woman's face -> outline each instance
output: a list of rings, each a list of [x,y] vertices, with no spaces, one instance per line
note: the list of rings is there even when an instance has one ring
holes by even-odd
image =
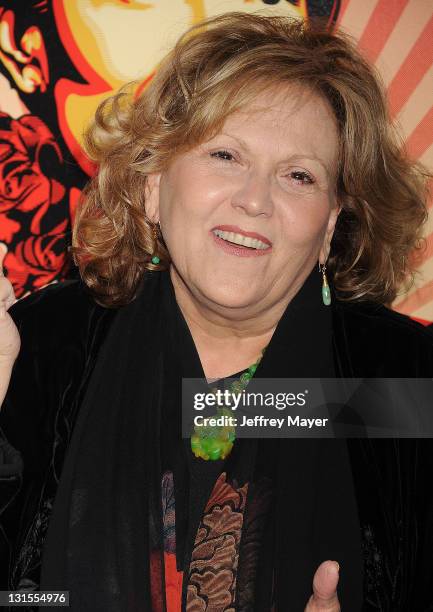
[[[164,172],[149,176],[148,215],[155,220],[160,219],[162,232],[172,259],[172,274],[183,281],[196,299],[215,307],[229,309],[234,317],[260,311],[281,302],[286,302],[295,294],[318,261],[325,262],[339,209],[334,191],[338,150],[338,132],[334,117],[326,102],[311,92],[302,92],[280,87],[271,89],[257,96],[254,103],[243,111],[232,114],[226,121],[220,133],[209,141],[175,157]],[[247,239],[244,247],[238,244],[246,235]]]

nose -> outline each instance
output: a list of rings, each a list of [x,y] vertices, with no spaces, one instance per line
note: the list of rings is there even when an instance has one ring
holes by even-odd
[[[253,217],[261,215],[268,217],[272,215],[273,205],[271,191],[271,177],[263,173],[259,173],[256,171],[252,171],[243,176],[243,180],[236,190],[232,198],[232,206],[248,215]]]

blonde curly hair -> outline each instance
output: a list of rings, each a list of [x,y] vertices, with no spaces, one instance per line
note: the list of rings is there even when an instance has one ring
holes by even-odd
[[[400,135],[389,117],[384,88],[376,71],[357,51],[353,39],[344,32],[317,31],[299,19],[232,12],[205,20],[187,31],[163,60],[151,82],[140,95],[134,97],[131,85],[101,103],[85,138],[86,153],[98,166],[98,172],[86,187],[75,218],[71,251],[82,278],[100,304],[110,308],[125,304],[133,299],[142,276],[146,271],[168,267],[170,259],[161,235],[155,235],[153,224],[145,214],[146,176],[164,170],[175,156],[214,136],[229,115],[247,104],[261,91],[273,84],[299,84],[317,93],[329,103],[335,115],[339,131],[339,163],[336,186],[337,197],[342,206],[333,237],[327,268],[338,297],[343,300],[370,300],[382,303],[392,303],[401,284],[413,281],[415,254],[422,248],[421,228],[427,217],[427,170],[407,157]],[[153,264],[150,257],[157,254],[161,264]]]

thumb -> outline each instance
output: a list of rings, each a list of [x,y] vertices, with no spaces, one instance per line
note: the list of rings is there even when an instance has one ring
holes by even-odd
[[[340,612],[341,608],[338,599],[337,590],[337,586],[339,578],[339,564],[335,561],[328,560],[321,563],[315,573],[313,580],[313,593],[304,612],[317,612],[321,611],[336,612]]]
[[[6,244],[2,242],[0,242],[0,276],[2,276],[4,275],[3,268],[3,261],[8,251]]]

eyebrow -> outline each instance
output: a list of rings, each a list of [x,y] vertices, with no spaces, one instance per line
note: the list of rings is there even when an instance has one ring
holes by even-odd
[[[290,160],[302,160],[304,159],[314,161],[321,165],[328,176],[330,176],[330,172],[329,170],[323,161],[319,157],[315,156],[308,155],[302,154],[295,154],[289,157]],[[283,161],[287,161],[289,160],[285,160]]]
[[[331,173],[322,159],[314,155],[302,154],[297,154],[295,153],[282,161],[297,160],[309,160],[314,161],[320,164],[323,168],[329,178],[331,178]],[[241,138],[224,132],[220,132],[213,137],[216,138],[219,136],[226,136],[231,138],[239,142],[244,149],[249,150],[248,144]]]

